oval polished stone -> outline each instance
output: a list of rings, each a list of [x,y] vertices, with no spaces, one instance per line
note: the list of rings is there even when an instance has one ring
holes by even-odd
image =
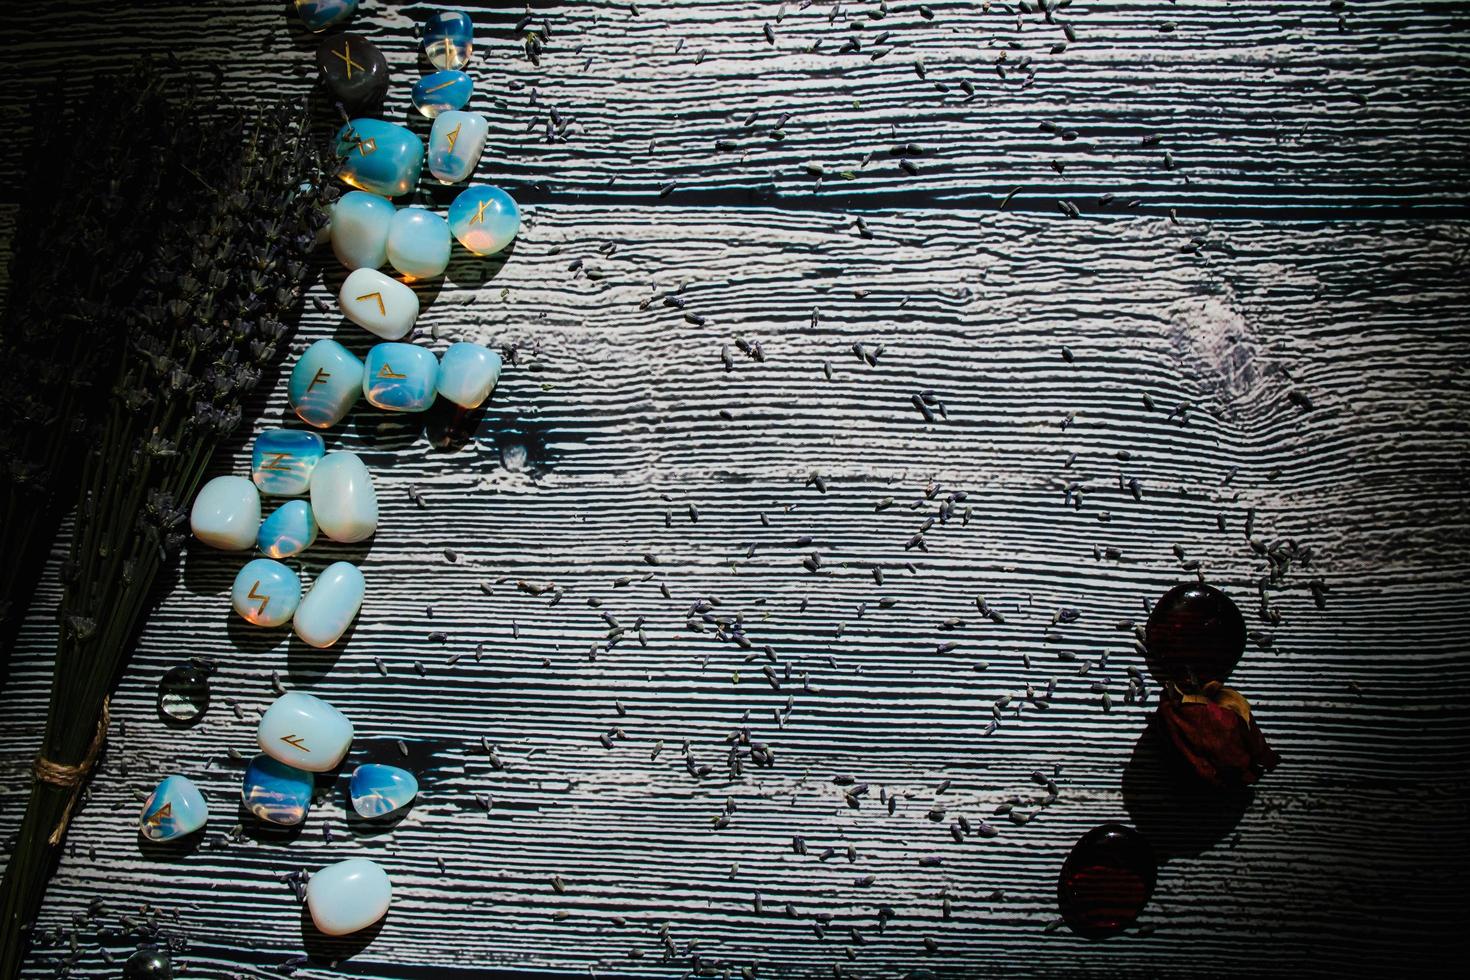
[[[347,277],[339,291],[339,302],[345,316],[371,333],[385,340],[397,340],[407,335],[412,328],[420,310],[418,297],[410,287],[374,269],[360,268]]]
[[[392,343],[375,345],[368,353],[363,385],[366,401],[383,410],[409,412],[427,410],[434,401],[438,376],[438,362],[430,351],[411,344]]]
[[[376,862],[362,858],[352,858],[323,868],[312,875],[306,887],[306,903],[313,922],[320,932],[329,936],[348,935],[372,925],[385,915],[390,905],[392,890],[388,876]]]
[[[269,558],[259,558],[249,562],[237,573],[232,590],[232,603],[236,612],[249,623],[264,627],[280,626],[292,618],[301,600],[301,583],[296,573],[282,563]]]
[[[297,636],[312,647],[325,648],[334,645],[351,624],[360,609],[365,593],[365,581],[359,569],[347,562],[336,562],[322,571],[297,609],[292,623]]]
[[[387,261],[387,238],[395,208],[386,198],[363,191],[353,190],[343,195],[333,207],[330,231],[330,239],[335,256],[342,265],[349,270],[380,267]]]
[[[1149,843],[1140,833],[1119,824],[1111,823],[1097,827],[1083,835],[1074,846],[1063,866],[1058,882],[1058,901],[1063,918],[1074,931],[1083,936],[1098,938],[1119,932],[1133,924],[1151,896],[1157,876],[1157,862]]]
[[[210,671],[190,663],[173,667],[165,672],[159,683],[157,697],[157,710],[164,718],[181,723],[191,723],[201,718],[207,711],[211,701],[210,680]]]
[[[305,821],[316,782],[312,773],[284,763],[268,755],[256,755],[249,765],[242,781],[242,796],[245,807],[258,819],[283,826],[293,826]]]
[[[460,109],[469,101],[473,90],[473,80],[466,73],[455,70],[442,70],[425,76],[415,83],[411,91],[411,100],[420,113],[426,117],[433,118],[447,111]]]
[[[403,126],[372,118],[357,118],[344,125],[337,133],[336,152],[342,162],[337,175],[350,186],[386,197],[395,197],[409,192],[417,183],[422,169],[424,145],[421,139]]]
[[[462,408],[471,409],[479,407],[493,391],[502,370],[502,358],[498,353],[479,344],[460,342],[451,345],[440,358],[437,388],[439,394]]]
[[[272,496],[297,496],[307,492],[312,471],[325,453],[324,441],[316,433],[297,430],[266,429],[257,436],[252,449],[252,479],[261,493]]]
[[[427,18],[423,29],[422,44],[426,56],[431,63],[440,69],[458,69],[467,64],[472,56],[473,22],[466,13],[458,11],[439,11]]]
[[[426,279],[441,275],[447,266],[451,250],[451,235],[448,225],[439,215],[422,208],[409,207],[401,209],[395,214],[391,224],[387,248],[388,260],[395,270],[409,279]]]
[[[320,32],[351,17],[358,5],[358,0],[293,0],[297,14],[305,26],[313,32]]]
[[[208,807],[201,793],[192,781],[182,775],[169,775],[162,780],[145,802],[140,818],[140,831],[147,839],[158,842],[166,842],[191,834],[204,826],[208,818]]]
[[[1150,612],[1145,631],[1146,660],[1156,679],[1192,686],[1226,679],[1244,652],[1247,637],[1244,619],[1238,607],[1224,592],[1203,583],[1191,582],[1176,586],[1161,597]]]
[[[455,183],[468,179],[474,172],[479,162],[486,140],[488,125],[484,116],[474,112],[446,111],[439,115],[432,126],[428,144],[428,166],[433,176],[442,183]]]
[[[490,255],[505,249],[517,235],[521,220],[518,206],[512,197],[500,188],[486,185],[467,188],[456,197],[448,210],[450,230],[465,248],[478,255]]]
[[[236,551],[253,547],[261,513],[260,494],[253,482],[239,476],[220,476],[211,480],[201,489],[194,502],[190,516],[191,529],[195,537],[204,544],[223,550]]]
[[[314,543],[318,534],[318,528],[312,511],[307,501],[293,500],[285,503],[268,516],[261,524],[257,537],[257,549],[268,557],[278,559],[294,556],[304,551]]]
[[[353,773],[350,781],[349,794],[354,810],[363,818],[376,818],[386,816],[408,805],[418,793],[418,782],[412,774],[398,767],[378,764],[365,764],[358,767]]]
[[[381,51],[368,38],[352,33],[343,33],[323,39],[317,50],[316,60],[321,76],[337,99],[351,112],[379,106],[387,90],[389,82],[389,67]]]
[[[323,339],[314,343],[303,353],[294,366],[288,383],[288,399],[299,418],[316,428],[327,428],[341,421],[361,396],[363,363],[345,347],[335,340]]]
[[[361,459],[352,452],[334,452],[326,455],[313,474],[311,489],[312,509],[321,533],[333,541],[352,543],[364,540],[375,532],[378,518],[378,506],[370,474]]]
[[[289,692],[277,698],[261,717],[258,728],[258,744],[264,753],[285,765],[309,772],[325,772],[335,768],[346,754],[352,741],[353,727],[350,721],[330,704],[309,694],[298,692]]]
[[[171,958],[167,950],[156,947],[146,947],[137,950],[129,957],[124,966],[123,975],[124,980],[173,980],[173,971]]]

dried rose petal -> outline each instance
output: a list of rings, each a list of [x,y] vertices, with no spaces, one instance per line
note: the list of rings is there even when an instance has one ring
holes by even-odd
[[[1181,695],[1176,691],[1163,693],[1155,718],[1177,751],[1201,779],[1222,790],[1239,790],[1256,782],[1263,773],[1277,767],[1280,756],[1269,747],[1253,719],[1246,699],[1235,691],[1212,681],[1199,694]]]

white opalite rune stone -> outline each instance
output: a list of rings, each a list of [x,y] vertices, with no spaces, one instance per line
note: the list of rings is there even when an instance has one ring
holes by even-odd
[[[307,905],[315,927],[325,935],[338,936],[354,933],[374,924],[387,913],[391,900],[392,891],[390,879],[380,866],[368,859],[353,858],[323,868],[312,875],[306,889]]]
[[[371,478],[366,466],[356,454],[349,452],[333,452],[327,454],[317,465],[312,475],[310,490],[312,509],[320,532],[331,540],[346,543],[359,542],[373,535],[378,522],[378,506]]]
[[[420,306],[417,294],[408,286],[372,268],[363,267],[353,271],[344,281],[339,292],[339,304],[346,317],[380,338],[391,341],[399,340],[409,333],[419,313]]]
[[[350,747],[353,735],[353,725],[345,716],[330,704],[311,695],[300,692],[288,692],[277,699],[261,718],[258,728],[258,742],[262,751],[286,765],[312,772],[330,771],[338,765]]]

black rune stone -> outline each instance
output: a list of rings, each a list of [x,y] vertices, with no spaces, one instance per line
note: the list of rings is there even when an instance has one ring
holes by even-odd
[[[1186,583],[1171,589],[1154,606],[1146,626],[1147,659],[1151,670],[1161,682],[1173,682],[1190,686],[1225,680],[1243,653],[1246,640],[1246,628],[1242,614],[1233,601],[1221,591],[1203,583]]]
[[[374,106],[381,101],[386,92],[389,80],[388,65],[380,50],[368,38],[352,33],[342,33],[325,38],[317,49],[316,59],[324,80],[335,95],[350,110],[355,111]]]

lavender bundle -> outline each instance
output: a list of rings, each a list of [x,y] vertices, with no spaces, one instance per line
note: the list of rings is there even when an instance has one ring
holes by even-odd
[[[183,177],[184,154],[173,143],[184,135],[170,124],[175,116],[159,76],[144,68],[121,85],[116,77],[97,81],[84,98],[66,104],[57,92],[35,101],[38,107],[14,240],[17,247],[10,266],[4,320],[0,322],[0,361],[8,367],[0,398],[0,553],[8,557],[0,569],[0,686],[4,685],[12,646],[63,513],[71,506],[86,444],[95,440],[127,325],[125,316],[143,285],[143,263],[166,215],[167,191]]]
[[[158,218],[153,239],[142,251],[136,294],[122,316],[121,338],[107,354],[117,368],[77,476],[76,519],[67,560],[63,563],[58,648],[46,729],[20,834],[0,891],[0,979],[17,975],[27,927],[37,911],[77,796],[106,735],[108,695],[126,661],[162,570],[174,561],[187,533],[187,509],[213,452],[242,422],[244,400],[282,353],[308,272],[307,256],[329,213],[328,162],[310,135],[304,108],[279,106],[224,119],[207,117],[192,105],[175,105],[159,152]],[[124,256],[97,254],[97,266],[126,261]]]

